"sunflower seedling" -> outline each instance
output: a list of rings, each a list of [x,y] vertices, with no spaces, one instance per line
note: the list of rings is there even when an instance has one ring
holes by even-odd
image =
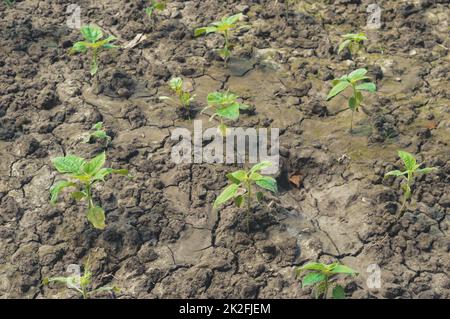
[[[269,176],[265,176],[261,174],[262,170],[272,165],[272,163],[268,161],[264,161],[255,165],[248,171],[244,170],[240,170],[227,174],[227,177],[230,183],[221,193],[216,199],[212,207],[216,209],[221,205],[231,200],[234,200],[235,205],[240,208],[246,203],[247,207],[247,217],[248,229],[249,227],[249,219],[251,211],[251,206],[254,196],[255,196],[258,203],[262,200],[264,196],[263,192],[259,191],[254,192],[254,187],[256,186],[274,193],[277,193],[277,183],[275,179]]]
[[[44,285],[48,285],[51,283],[55,283],[64,284],[70,289],[76,290],[81,295],[83,299],[89,299],[93,295],[97,293],[104,292],[118,293],[120,289],[114,286],[104,286],[93,290],[91,286],[92,282],[92,273],[90,269],[90,263],[89,258],[84,265],[84,270],[83,275],[79,274],[69,276],[65,277],[64,276],[56,277],[52,277],[43,279],[42,284]]]
[[[389,172],[385,174],[385,178],[389,176],[400,177],[404,178],[404,182],[401,187],[403,191],[403,201],[402,205],[400,209],[400,213],[402,212],[406,204],[407,200],[411,198],[412,192],[411,186],[414,182],[415,177],[419,174],[425,174],[430,173],[438,169],[435,167],[429,167],[419,168],[424,164],[417,164],[415,157],[411,154],[402,150],[398,151],[398,156],[402,159],[404,166],[404,171],[394,170]]]
[[[83,199],[88,203],[87,218],[92,225],[98,229],[103,229],[106,227],[105,222],[105,213],[102,208],[94,204],[92,190],[96,183],[104,181],[105,177],[113,173],[123,175],[128,175],[128,170],[122,169],[103,168],[106,158],[105,152],[102,152],[94,158],[88,161],[80,157],[72,155],[68,155],[64,157],[57,157],[52,159],[53,164],[59,173],[67,174],[71,180],[64,180],[56,182],[50,189],[51,201],[52,205],[56,203],[60,192],[64,189],[70,187],[75,189],[71,194],[72,198],[78,201]]]
[[[322,263],[312,262],[313,263],[308,263],[296,269],[296,275],[298,279],[305,271],[309,272],[303,276],[302,283],[302,287],[313,286],[314,295],[316,299],[322,298],[323,299],[327,299],[331,288],[331,295],[333,299],[345,299],[345,292],[343,287],[335,282],[338,275],[355,275],[358,273],[349,267],[336,262],[328,265]]]
[[[219,50],[219,54],[224,61],[226,65],[231,55],[231,52],[234,46],[230,42],[231,35],[233,30],[237,28],[239,29],[248,28],[248,26],[238,26],[240,18],[244,15],[241,13],[227,17],[223,17],[220,21],[213,22],[210,26],[206,27],[197,28],[194,32],[195,37],[206,35],[213,33],[217,33],[222,35],[224,39],[224,47]]]
[[[85,54],[89,51],[91,51],[91,64],[90,73],[92,76],[96,74],[98,70],[98,55],[100,51],[107,49],[111,49],[117,47],[110,43],[116,39],[116,37],[110,36],[102,40],[103,36],[103,32],[99,27],[91,25],[81,27],[81,32],[85,40],[83,41],[76,42],[71,49],[71,53],[81,53]]]
[[[106,146],[108,145],[111,140],[111,138],[107,133],[105,129],[104,130],[103,122],[97,122],[92,128],[93,132],[89,133],[89,135],[85,138],[84,142],[87,143],[94,139],[102,140],[106,142]]]
[[[353,88],[352,89],[352,96],[348,100],[348,108],[352,111],[350,132],[352,133],[353,129],[353,116],[355,111],[359,111],[359,107],[363,101],[363,91],[374,92],[376,91],[376,86],[374,83],[365,81],[371,79],[366,76],[367,70],[363,68],[360,68],[350,73],[332,81],[333,86],[329,93],[328,92],[327,101],[330,100],[342,92],[349,87]]]
[[[365,34],[366,33],[358,33],[356,34],[346,34],[342,36],[343,40],[339,45],[338,50],[338,54],[339,54],[346,48],[348,48],[353,58],[363,47],[364,49],[364,41],[368,40],[368,39]]]
[[[183,80],[178,77],[174,77],[176,78],[172,78],[169,82],[169,87],[171,91],[175,94],[178,99],[182,111],[183,109],[183,115],[187,115],[187,116],[190,120],[190,111],[191,113],[190,107],[191,103],[194,99],[196,95],[192,95],[188,92],[183,89]],[[171,97],[162,96],[158,99],[163,100],[171,100]]]
[[[166,2],[164,1],[151,1],[151,2],[150,6],[145,8],[145,11],[148,17],[151,19],[152,23],[154,22],[153,17],[156,13],[156,11],[161,11],[165,10],[166,6]]]
[[[227,127],[224,123],[224,119],[235,121],[239,118],[240,114],[240,110],[244,110],[249,109],[248,105],[237,102],[238,96],[232,93],[228,92],[214,92],[208,94],[207,98],[208,106],[203,109],[201,113],[211,108],[215,109],[213,115],[211,115],[210,120],[211,122],[216,116],[219,118],[220,122],[218,129],[222,136],[226,136]]]

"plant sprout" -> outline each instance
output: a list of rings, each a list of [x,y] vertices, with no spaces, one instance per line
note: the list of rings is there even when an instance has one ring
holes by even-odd
[[[348,104],[349,108],[352,112],[350,132],[354,131],[353,130],[353,116],[355,111],[359,111],[359,107],[363,101],[362,91],[375,92],[376,90],[376,85],[371,82],[360,82],[362,81],[370,79],[370,78],[366,76],[367,70],[363,68],[360,68],[350,73],[332,81],[333,86],[329,93],[328,92],[327,100],[330,100],[349,87],[353,88],[352,89],[352,96],[348,100]]]
[[[166,2],[164,1],[159,1],[161,2],[155,1],[151,1],[151,3],[149,7],[145,8],[145,11],[149,18],[152,18],[156,11],[161,11],[165,10],[166,6]]]
[[[101,40],[103,37],[103,33],[101,29],[96,26],[90,25],[81,27],[81,32],[85,40],[86,41],[80,41],[75,43],[70,51],[73,53],[79,52],[85,54],[88,50],[92,50],[92,59],[90,73],[92,76],[96,74],[98,70],[98,55],[101,50],[114,48],[117,47],[110,43],[117,38],[113,36],[110,36],[105,39]]]
[[[188,114],[190,111],[190,105],[193,100],[194,100],[195,96],[196,95],[192,95],[188,92],[183,89],[183,80],[178,77],[174,77],[176,78],[172,78],[169,82],[169,87],[171,90],[177,97],[182,108],[185,108]],[[158,99],[163,100],[171,100],[171,97],[162,96]]]
[[[237,102],[238,96],[234,94],[227,91],[223,93],[221,92],[217,92],[209,93],[207,97],[208,106],[203,109],[202,113],[206,110],[212,108],[216,111],[210,118],[210,122],[216,116],[220,118],[220,123],[218,129],[222,136],[226,136],[227,127],[224,123],[224,119],[228,119],[234,121],[238,120],[240,114],[240,110],[245,110],[249,108],[248,105]]]
[[[106,145],[108,145],[111,139],[112,138],[108,135],[107,135],[106,131],[103,126],[103,122],[97,122],[92,128],[93,132],[88,135],[85,140],[85,143],[89,143],[92,138],[106,141]]]
[[[16,1],[12,0],[4,0],[5,5],[9,7],[11,7],[14,3]]]
[[[57,171],[63,174],[68,174],[71,179],[76,181],[63,180],[56,183],[50,188],[51,200],[52,205],[56,203],[60,192],[65,188],[72,187],[76,189],[70,195],[77,201],[85,199],[88,204],[87,218],[92,225],[98,229],[103,229],[106,227],[105,220],[105,213],[102,208],[94,204],[92,190],[96,183],[104,181],[105,177],[113,173],[123,175],[128,175],[128,170],[124,169],[119,169],[103,168],[106,158],[105,152],[102,152],[90,161],[84,159],[73,155],[68,155],[64,157],[57,157],[51,160]]]
[[[368,39],[365,34],[366,33],[358,33],[356,34],[346,34],[341,37],[344,39],[339,45],[338,50],[338,54],[340,54],[344,49],[348,47],[349,50],[352,56],[352,57],[357,53],[358,53],[363,46],[364,46],[363,41],[369,40]]]
[[[88,258],[84,266],[84,272],[82,276],[78,275],[74,275],[65,277],[61,276],[59,277],[55,277],[45,278],[42,282],[43,285],[48,285],[53,282],[56,283],[65,284],[69,289],[73,289],[80,293],[83,299],[88,299],[94,294],[101,292],[120,292],[119,288],[112,286],[105,286],[95,289],[91,289],[92,277],[92,273],[90,269],[90,262]]]
[[[399,212],[402,212],[406,204],[406,201],[411,198],[412,192],[411,187],[414,181],[415,177],[419,174],[426,174],[438,169],[435,167],[429,167],[419,168],[424,164],[417,164],[415,157],[411,154],[407,152],[399,150],[397,155],[403,160],[405,171],[395,170],[391,171],[385,174],[385,177],[391,176],[398,177],[402,176],[405,182],[402,184],[403,196],[403,202]]]
[[[255,185],[263,189],[276,193],[277,191],[277,183],[275,179],[269,176],[265,176],[260,173],[265,168],[269,167],[273,164],[268,161],[264,161],[253,166],[249,171],[243,170],[239,170],[226,175],[231,184],[226,187],[216,199],[212,207],[215,209],[229,201],[234,200],[235,205],[240,208],[246,203],[248,216],[249,217],[251,210],[251,204],[255,195],[257,202],[259,202],[263,199],[264,195],[261,191],[257,191],[254,195],[253,189]]]
[[[230,57],[233,46],[230,42],[232,31],[238,27],[238,22],[241,17],[243,17],[243,13],[241,13],[227,17],[223,17],[220,21],[214,22],[209,26],[205,27],[197,28],[194,32],[195,37],[203,35],[207,35],[211,33],[217,33],[221,34],[224,38],[224,46],[220,51],[219,49],[219,54],[225,62],[226,65]],[[242,26],[238,29],[246,28],[249,26]]]
[[[321,297],[324,299],[328,298],[330,288],[332,288],[331,295],[333,299],[345,299],[345,292],[342,286],[334,282],[338,275],[355,275],[358,273],[349,267],[336,262],[328,265],[316,262],[311,263],[308,263],[296,269],[296,274],[297,278],[301,276],[304,271],[308,271],[308,273],[303,276],[302,287],[313,286],[314,295],[316,299]]]

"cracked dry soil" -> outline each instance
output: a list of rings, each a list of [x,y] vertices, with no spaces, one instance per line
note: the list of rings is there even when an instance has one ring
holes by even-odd
[[[343,280],[347,295],[352,298],[450,298],[449,258],[450,194],[450,122],[448,1],[377,1],[382,8],[382,29],[365,30],[368,1],[347,0],[325,1],[302,1],[285,16],[284,1],[170,1],[153,26],[143,12],[147,1],[80,1],[82,24],[97,24],[107,33],[117,36],[122,46],[141,34],[146,37],[132,49],[121,48],[100,54],[100,71],[93,79],[88,75],[89,60],[81,55],[68,56],[67,49],[81,37],[78,30],[66,27],[68,1],[17,1],[10,9],[0,3],[0,298],[78,298],[74,292],[57,286],[41,287],[42,278],[65,274],[68,264],[81,264],[90,253],[93,260],[94,285],[114,284],[122,289],[117,298],[310,298],[310,290],[302,290],[294,275],[295,266],[310,261],[340,261],[359,271],[360,276]],[[281,168],[277,176],[280,191],[267,206],[255,206],[248,231],[243,213],[230,206],[214,212],[211,205],[226,182],[225,174],[242,165],[173,164],[169,156],[174,143],[169,136],[176,127],[193,128],[190,121],[180,119],[175,107],[160,102],[157,96],[168,95],[167,82],[172,76],[181,76],[196,95],[195,109],[203,108],[209,91],[230,89],[255,108],[254,114],[244,114],[234,126],[280,129]],[[66,197],[53,207],[49,202],[48,189],[58,177],[49,159],[69,153],[89,158],[103,149],[101,143],[82,144],[83,135],[101,119],[113,139],[107,150],[107,166],[130,169],[135,179],[110,178],[95,191],[96,199],[106,209],[107,227],[104,231],[94,230],[84,217],[84,207]],[[378,92],[367,97],[363,111],[355,116],[355,134],[348,134],[349,117],[343,97],[325,103],[330,80],[358,67],[366,67],[377,82]],[[411,202],[400,218],[397,211],[401,195],[399,180],[383,179],[384,173],[400,166],[395,152],[401,148],[417,155],[419,161],[440,168],[437,173],[417,178]],[[193,38],[193,30],[227,15],[243,11],[251,28],[236,33],[234,57],[226,69],[213,50],[222,44],[219,36]],[[367,51],[353,62],[347,56],[335,54],[342,33],[367,31]],[[371,290],[366,283],[372,263],[381,267],[381,288]],[[292,173],[302,176],[299,188],[287,180]],[[196,114],[206,128],[216,124],[203,115]]]

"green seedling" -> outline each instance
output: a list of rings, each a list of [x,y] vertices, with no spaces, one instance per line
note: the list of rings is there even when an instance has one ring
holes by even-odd
[[[12,7],[15,1],[13,0],[4,0],[5,5],[9,7]]]
[[[189,114],[190,106],[191,102],[194,100],[195,96],[196,95],[192,95],[188,92],[183,89],[183,80],[178,77],[174,77],[176,78],[172,78],[169,82],[169,87],[172,92],[176,95],[179,101],[179,103],[181,107],[186,109]],[[171,97],[162,96],[158,99],[163,100],[171,100]]]
[[[162,11],[166,9],[166,2],[164,1],[151,1],[151,5],[149,7],[145,8],[145,12],[151,20],[156,12],[157,11]]]
[[[339,54],[346,48],[348,48],[353,58],[363,47],[364,49],[364,41],[368,40],[368,39],[365,34],[366,33],[358,33],[356,34],[346,34],[341,37],[344,39],[339,45],[338,50],[338,54]]]
[[[63,180],[56,183],[50,188],[51,202],[53,204],[57,203],[58,195],[63,189],[71,187],[75,189],[71,194],[72,198],[77,201],[84,200],[88,203],[87,218],[92,225],[98,229],[103,229],[106,227],[105,220],[105,213],[102,208],[94,204],[92,190],[96,183],[103,182],[106,176],[113,174],[128,175],[128,170],[122,169],[103,168],[106,158],[105,152],[102,152],[94,158],[89,161],[73,155],[68,155],[64,157],[57,157],[52,159],[53,164],[59,173],[67,174],[71,180]]]
[[[80,293],[83,299],[89,299],[93,295],[97,293],[104,292],[114,292],[116,293],[120,291],[120,289],[114,286],[104,286],[96,289],[92,289],[91,285],[92,281],[92,273],[90,269],[90,263],[89,258],[84,266],[84,270],[83,275],[73,275],[65,277],[64,276],[58,277],[52,277],[43,279],[42,284],[44,285],[48,285],[51,283],[55,283],[66,284],[67,288],[75,290]]]
[[[345,292],[343,287],[335,282],[335,281],[339,275],[355,275],[358,273],[349,267],[336,262],[328,265],[322,263],[312,262],[313,263],[308,263],[296,269],[296,275],[298,279],[305,271],[309,272],[303,276],[302,283],[302,287],[313,286],[314,295],[316,299],[322,298],[323,299],[327,299],[331,288],[331,297],[334,299],[345,299]]]
[[[226,119],[234,121],[238,120],[240,114],[240,110],[245,110],[249,108],[248,105],[237,102],[238,96],[232,93],[228,92],[214,92],[208,94],[207,98],[208,106],[203,109],[201,113],[211,108],[215,109],[214,110],[214,114],[209,118],[211,122],[216,116],[220,119],[220,123],[218,129],[222,136],[226,136],[227,127],[224,123],[225,118]]]
[[[269,176],[265,176],[260,173],[265,168],[269,167],[273,164],[268,161],[264,161],[255,165],[248,171],[244,170],[240,170],[227,174],[227,177],[230,183],[221,193],[216,199],[212,207],[215,209],[231,200],[234,200],[235,205],[240,208],[246,203],[247,207],[247,217],[248,229],[249,227],[249,219],[251,211],[251,206],[254,196],[259,204],[264,196],[263,192],[259,191],[254,192],[254,187],[256,186],[274,193],[277,193],[277,183],[275,179]]]
[[[224,47],[219,50],[219,54],[225,62],[226,65],[230,57],[233,46],[230,42],[231,35],[233,30],[237,28],[240,29],[244,28],[248,28],[248,26],[242,26],[238,27],[239,21],[244,14],[241,13],[227,17],[223,17],[220,21],[214,22],[209,26],[205,27],[198,28],[193,32],[196,37],[213,33],[217,33],[222,35],[224,39]]]
[[[411,154],[407,152],[399,150],[398,153],[404,164],[404,171],[394,170],[389,172],[385,174],[385,178],[389,176],[400,177],[404,178],[404,183],[402,184],[403,196],[403,201],[402,205],[400,209],[400,213],[402,212],[406,204],[407,200],[411,198],[412,192],[411,186],[414,182],[415,177],[419,174],[425,174],[430,173],[438,169],[435,167],[429,167],[419,168],[424,164],[417,164],[415,157]]]
[[[332,81],[333,86],[329,93],[328,92],[327,101],[330,100],[342,92],[349,87],[353,88],[352,89],[352,96],[348,99],[348,103],[349,109],[352,111],[350,133],[353,131],[353,117],[355,111],[359,111],[359,107],[363,101],[363,91],[374,92],[376,91],[376,86],[374,83],[365,81],[371,79],[366,76],[367,70],[363,68],[360,68],[350,73]]]
[[[116,48],[116,46],[110,43],[118,38],[110,36],[102,40],[103,36],[102,30],[96,26],[90,25],[81,27],[81,32],[85,40],[86,41],[80,41],[75,43],[71,49],[71,53],[81,53],[86,54],[89,49],[92,53],[92,58],[90,72],[92,76],[96,74],[98,70],[98,55],[101,50]]]
[[[111,136],[107,135],[106,131],[103,126],[103,122],[97,122],[92,128],[93,132],[88,135],[85,140],[85,143],[89,143],[92,139],[96,139],[105,141],[107,146],[111,140]]]

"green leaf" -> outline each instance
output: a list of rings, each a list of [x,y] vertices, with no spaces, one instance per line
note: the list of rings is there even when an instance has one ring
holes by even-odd
[[[67,173],[76,174],[80,172],[81,168],[81,166],[85,163],[85,159],[72,155],[68,155],[64,157],[57,157],[52,159],[52,162],[56,169],[61,173]]]
[[[255,164],[250,170],[250,174],[254,172],[257,172],[269,167],[273,165],[272,162],[268,161],[262,161],[262,162]]]
[[[96,131],[91,134],[91,136],[92,136],[98,139],[108,139],[109,137],[106,133],[105,131],[99,131],[101,130],[97,131]]]
[[[256,194],[257,201],[260,202],[263,200],[264,196],[265,195],[261,192],[259,190]]]
[[[357,105],[360,105],[361,104],[363,100],[363,96],[361,92],[360,91],[356,91],[355,93],[355,97],[356,99]]]
[[[242,170],[238,170],[238,171],[230,173],[232,177],[240,182],[241,182],[246,179],[247,175],[246,171]]]
[[[103,37],[103,33],[101,29],[99,27],[92,25],[88,26],[85,26],[81,27],[81,32],[85,39],[93,43],[97,41]]]
[[[93,61],[91,65],[90,73],[92,77],[93,76],[98,72],[98,63],[95,61]]]
[[[231,56],[231,51],[226,47],[223,48],[219,50],[219,55],[225,60]]]
[[[323,263],[312,262],[310,263],[308,263],[298,268],[298,272],[301,272],[307,270],[324,271],[326,270],[326,265],[322,264]]]
[[[396,177],[404,175],[408,173],[407,171],[402,172],[399,170],[393,170],[395,171],[391,171],[385,174],[385,177],[391,176],[395,176]]]
[[[95,228],[103,230],[106,226],[105,221],[105,214],[104,210],[100,207],[94,207],[90,209],[89,209],[87,213],[87,217],[88,219]]]
[[[366,69],[362,68],[355,70],[348,74],[348,78],[350,81],[354,81],[363,77],[368,71]]]
[[[404,163],[406,169],[410,171],[412,171],[414,170],[417,163],[415,157],[411,154],[407,152],[399,150],[398,153],[399,157],[401,158]]]
[[[229,106],[217,109],[216,114],[220,116],[221,117],[226,118],[232,120],[236,120],[238,119],[240,114],[239,111],[239,104],[237,103],[235,103]]]
[[[345,292],[343,287],[339,285],[336,285],[333,289],[332,293],[333,299],[345,299]]]
[[[82,41],[74,43],[71,49],[72,52],[77,52],[86,53],[88,48],[89,43]]]
[[[326,275],[316,272],[312,272],[306,275],[305,275],[302,281],[302,286],[305,287],[321,282],[326,280]]]
[[[425,174],[438,170],[438,168],[434,167],[427,167],[425,168],[424,168],[416,170],[416,173],[420,173]]]
[[[235,204],[237,207],[241,207],[244,201],[244,197],[242,195],[238,195],[240,196],[235,197]]]
[[[338,54],[340,54],[343,49],[344,49],[350,44],[351,40],[346,40],[341,43],[340,44],[338,48]]]
[[[223,204],[235,196],[237,191],[239,187],[240,186],[236,184],[232,184],[228,186],[223,190],[223,191],[216,199],[214,203],[213,208],[216,208],[222,204]]]
[[[348,105],[351,110],[353,111],[357,110],[359,104],[358,104],[357,100],[353,95],[348,101]]]
[[[57,202],[58,196],[61,190],[65,188],[70,187],[76,186],[76,184],[72,182],[66,181],[59,181],[50,188],[51,202],[53,204],[55,204]]]
[[[259,180],[263,178],[263,175],[260,174],[256,172],[254,172],[250,174],[249,179],[252,179],[250,180],[255,181]]]
[[[83,165],[83,171],[87,174],[91,176],[95,175],[103,166],[105,162],[106,158],[106,153],[102,152],[94,158],[88,162]]]
[[[238,14],[233,15],[224,19],[224,23],[225,22],[230,25],[232,25],[236,23],[243,15],[242,13],[238,13]]]
[[[182,89],[183,82],[181,78],[177,77],[173,78],[169,81],[169,87],[174,91],[178,91]]]
[[[347,87],[351,85],[350,82],[346,81],[339,81],[330,91],[326,99],[329,100],[334,97],[338,94],[345,90]]]
[[[121,175],[128,175],[129,171],[126,169],[116,169],[106,168],[102,168],[97,172],[96,172],[92,179],[95,181],[104,181],[105,177],[113,173]]]
[[[240,184],[241,181],[236,178],[231,174],[233,173],[229,173],[225,176],[233,183],[236,184]]]
[[[73,198],[77,201],[79,201],[84,198],[86,194],[85,193],[80,191],[75,191],[77,192],[72,192],[71,194],[72,198]]]
[[[210,33],[213,33],[217,31],[217,27],[201,27],[203,28],[199,28],[194,31],[194,36],[197,37],[202,35],[206,35]]]
[[[356,271],[349,267],[341,264],[336,264],[330,271],[330,273],[337,274],[347,274],[352,275],[357,273]]]
[[[356,90],[362,90],[371,92],[375,92],[376,90],[376,85],[374,83],[370,82],[366,82],[361,84],[360,84],[356,86]]]
[[[271,177],[267,176],[264,176],[263,178],[256,181],[255,182],[257,185],[272,192],[276,193],[277,191],[277,183],[275,179]]]
[[[100,121],[100,122],[95,123],[92,128],[92,129],[97,130],[101,130],[103,127],[103,122]]]

